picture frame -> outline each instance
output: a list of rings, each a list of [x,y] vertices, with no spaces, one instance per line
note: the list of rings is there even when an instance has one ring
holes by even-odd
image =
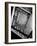
[[[35,43],[36,42],[36,4],[35,3],[21,3],[21,2],[5,2],[5,44],[17,44],[17,43]],[[19,15],[17,16],[17,14]],[[30,15],[31,17],[29,17]],[[30,18],[29,20],[28,18]],[[24,15],[22,16],[22,15]],[[32,15],[34,15],[32,16]],[[29,24],[31,24],[29,25]],[[31,25],[33,25],[31,26]],[[26,28],[26,27],[28,27]],[[24,32],[26,32],[24,33]],[[31,32],[33,32],[31,33]],[[24,16],[25,15],[25,16]],[[21,17],[20,17],[21,16]],[[29,22],[28,22],[29,21]],[[24,26],[25,25],[25,26]],[[28,28],[28,29],[27,29]],[[31,29],[32,28],[32,29]],[[25,30],[25,31],[24,30]],[[26,33],[26,34],[25,34]],[[31,35],[30,35],[31,34]]]

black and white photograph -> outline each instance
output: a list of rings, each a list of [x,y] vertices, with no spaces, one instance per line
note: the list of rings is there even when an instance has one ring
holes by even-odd
[[[25,3],[14,3],[10,2],[12,3],[5,3],[5,15],[6,21],[5,24],[6,24],[5,28],[6,26],[5,31],[5,42],[8,43],[24,43],[35,42],[36,38],[35,39],[36,35],[35,37],[36,33],[36,24],[35,26],[36,22],[35,20],[36,18],[36,12],[35,14],[36,9],[35,8],[35,4]]]
[[[23,39],[32,38],[32,26],[31,28],[32,24],[32,8],[30,7],[31,8],[27,7],[13,7],[15,8],[11,7],[11,11],[12,9],[11,14],[11,19],[12,19],[11,23],[12,21],[11,26],[11,39]],[[14,15],[13,13],[14,11]]]

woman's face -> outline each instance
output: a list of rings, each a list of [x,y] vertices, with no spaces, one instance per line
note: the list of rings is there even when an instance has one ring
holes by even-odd
[[[19,11],[17,19],[17,23],[21,25],[25,25],[27,21],[27,14],[25,13],[24,15],[21,11],[20,13]]]

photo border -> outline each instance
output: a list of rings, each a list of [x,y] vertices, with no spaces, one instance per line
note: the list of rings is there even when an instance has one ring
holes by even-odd
[[[26,43],[35,43],[36,41],[36,4],[34,3],[29,3],[17,2],[5,2],[5,44],[15,44]],[[31,5],[35,5],[35,41],[25,42],[18,42],[12,43],[8,43],[8,4],[20,4]]]

